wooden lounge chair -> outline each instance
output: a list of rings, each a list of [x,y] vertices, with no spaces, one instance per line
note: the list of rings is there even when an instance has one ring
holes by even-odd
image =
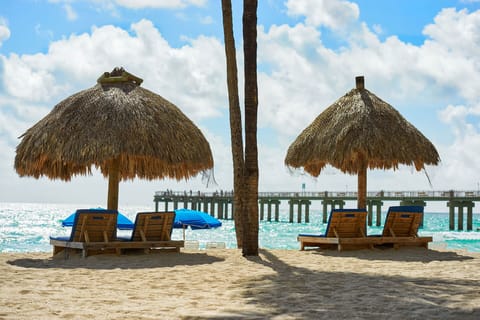
[[[366,237],[366,222],[367,212],[363,209],[333,209],[330,215],[325,234],[321,235],[299,234],[297,240],[300,241],[300,250],[304,250],[307,247],[318,247],[322,249],[332,249],[336,248],[340,251],[344,249],[353,248],[371,248],[376,240],[371,238]]]
[[[70,236],[68,237],[50,237],[50,244],[53,245],[53,254],[55,255],[64,250],[66,255],[70,249],[82,250],[82,256],[86,257],[89,252],[102,252],[109,248],[112,241],[116,240],[116,225],[118,212],[114,210],[94,209],[78,209],[76,213]]]
[[[119,239],[124,240],[119,243],[115,243],[114,246],[121,249],[144,249],[147,253],[152,249],[170,249],[178,252],[182,246],[184,248],[184,240],[171,240],[171,235],[175,216],[175,212],[141,212],[137,214],[133,231],[130,239]]]
[[[383,231],[377,244],[384,246],[392,246],[395,248],[402,246],[418,246],[428,248],[428,243],[433,241],[432,237],[428,236],[424,237],[418,237],[418,230],[423,218],[423,206],[395,206],[389,208],[385,222]]]

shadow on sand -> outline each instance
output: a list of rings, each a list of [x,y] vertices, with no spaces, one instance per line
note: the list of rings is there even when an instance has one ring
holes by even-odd
[[[356,273],[330,270],[315,271],[314,267],[304,268],[296,266],[292,263],[288,264],[277,257],[274,251],[261,250],[260,256],[247,258],[251,261],[270,268],[274,271],[274,275],[267,275],[246,284],[245,297],[260,310],[273,310],[272,314],[258,314],[253,318],[260,318],[264,316],[291,319],[462,319],[480,319],[480,305],[476,304],[474,308],[464,306],[461,302],[473,299],[480,300],[480,292],[478,281],[461,279],[446,280],[438,277],[412,277],[393,270],[387,274],[375,271],[373,260],[381,260],[380,264],[389,265],[384,260],[406,261],[407,267],[428,269],[428,264],[443,261],[442,265],[448,268],[449,261],[465,261],[474,259],[451,252],[443,252],[426,250],[422,258],[414,258],[414,253],[410,259],[408,253],[396,254],[394,250],[363,252],[321,252],[317,254],[339,257],[356,257],[363,260],[362,264],[369,265],[373,271]],[[451,270],[451,272],[473,272],[462,270]]]
[[[78,268],[95,269],[132,269],[172,267],[185,265],[189,266],[209,264],[225,260],[202,252],[160,252],[162,253],[140,254],[127,254],[118,256],[114,254],[104,254],[89,256],[86,258],[81,258],[80,254],[70,254],[69,258],[65,259],[64,255],[60,254],[48,259],[25,258],[6,261],[8,264],[25,268],[33,268],[48,269],[53,268],[74,269]]]
[[[395,249],[386,247],[385,248],[381,248],[358,250],[348,250],[344,251],[330,250],[307,250],[310,252],[324,256],[341,257],[354,257],[359,259],[370,260],[400,261],[411,262],[422,262],[426,263],[436,261],[454,261],[469,260],[473,259],[472,257],[459,254],[453,251],[447,251],[425,250],[424,248],[412,247],[411,248],[405,247],[399,249]]]

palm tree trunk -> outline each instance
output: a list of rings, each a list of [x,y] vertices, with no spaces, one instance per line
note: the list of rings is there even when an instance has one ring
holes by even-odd
[[[257,131],[258,97],[257,76],[257,7],[258,5],[257,0],[244,0],[243,25],[244,55],[245,93],[245,181],[246,187],[245,202],[247,213],[244,223],[244,232],[242,252],[244,256],[258,255],[258,233],[259,229],[258,210],[258,164]]]
[[[237,246],[242,248],[243,238],[243,221],[245,217],[244,194],[245,185],[244,180],[244,160],[241,115],[238,91],[238,79],[236,62],[236,53],[233,29],[231,0],[222,0],[222,8],[224,36],[227,71],[227,81],[229,100],[229,107],[232,151],[234,178],[234,218],[237,241]]]

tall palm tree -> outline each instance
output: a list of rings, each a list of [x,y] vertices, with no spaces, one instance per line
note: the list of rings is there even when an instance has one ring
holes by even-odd
[[[233,32],[231,0],[222,0],[222,7],[224,26],[225,48],[227,63],[227,79],[229,99],[232,151],[234,170],[234,201],[235,223],[237,231],[237,244],[242,247],[243,256],[258,255],[258,232],[259,228],[258,213],[258,161],[257,138],[257,121],[258,97],[256,64],[257,46],[256,42],[257,34],[257,0],[244,0],[243,26],[244,50],[245,98],[245,154],[243,150],[243,144],[241,118],[238,95],[238,86],[236,62],[235,47]]]
[[[245,183],[246,187],[245,194],[246,199],[245,204],[247,212],[245,225],[248,225],[248,229],[244,229],[243,250],[243,255],[258,255],[258,231],[259,227],[258,212],[258,160],[257,137],[257,120],[258,102],[257,69],[257,8],[258,4],[257,0],[244,0],[243,25],[244,55],[245,97]]]
[[[242,194],[244,190],[244,160],[241,115],[239,101],[237,67],[235,43],[233,29],[231,0],[222,0],[222,8],[224,36],[227,71],[227,81],[229,100],[229,108],[232,152],[234,175],[234,199],[233,206],[235,227],[238,247],[242,247],[243,240],[243,222],[245,214],[243,203],[243,198]]]

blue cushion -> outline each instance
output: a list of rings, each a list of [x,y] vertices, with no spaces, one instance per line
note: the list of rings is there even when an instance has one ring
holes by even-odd
[[[325,236],[325,235],[309,234],[300,234],[297,236],[302,236],[315,237],[319,237],[324,238]]]
[[[424,207],[422,206],[390,206],[388,212],[392,211],[397,212],[418,212],[423,213],[424,211]]]
[[[70,236],[60,236],[56,237],[50,236],[50,239],[53,240],[66,241],[70,241]]]

